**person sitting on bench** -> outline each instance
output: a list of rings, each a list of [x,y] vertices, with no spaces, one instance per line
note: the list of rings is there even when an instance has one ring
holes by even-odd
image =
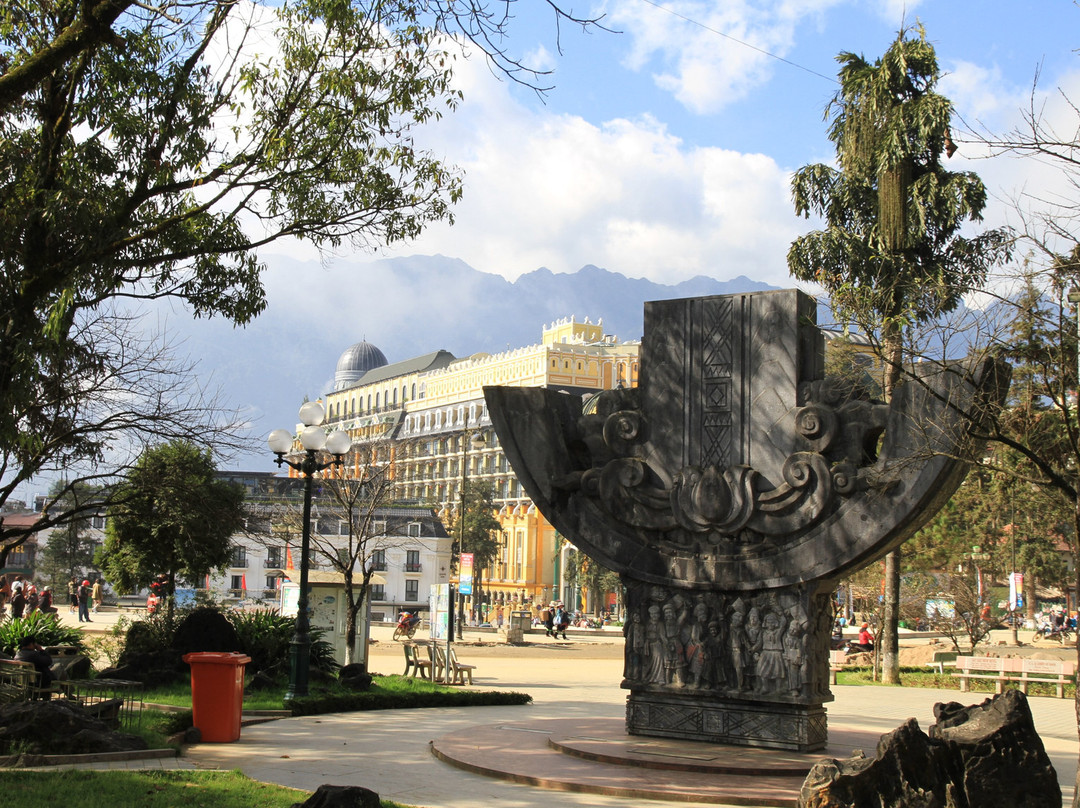
[[[35,636],[22,637],[15,657],[17,661],[32,663],[39,674],[39,687],[43,689],[49,687],[52,683],[54,678],[51,670],[52,662],[51,657],[38,642]]]

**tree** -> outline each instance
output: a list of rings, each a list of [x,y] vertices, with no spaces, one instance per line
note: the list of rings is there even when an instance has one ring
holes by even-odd
[[[835,146],[838,168],[819,164],[799,168],[791,182],[796,213],[823,216],[826,228],[798,237],[789,249],[788,264],[793,277],[822,285],[840,322],[853,323],[874,340],[885,366],[884,395],[888,401],[902,376],[905,329],[956,309],[965,291],[977,288],[993,265],[1008,255],[1009,233],[994,229],[969,238],[959,232],[967,221],[979,221],[987,198],[984,185],[974,173],[945,171],[940,159],[954,149],[950,135],[951,103],[934,89],[940,75],[935,52],[919,25],[916,37],[903,30],[882,57],[871,64],[862,56],[845,52],[838,55],[840,89],[826,109],[826,119],[832,118],[828,136]],[[887,556],[886,607],[880,639],[884,682],[899,682],[898,641],[900,558],[898,549]]]
[[[322,555],[330,567],[342,575],[346,602],[346,642],[345,665],[356,661],[353,657],[357,631],[357,619],[364,607],[375,571],[374,559],[376,554],[412,540],[401,537],[383,511],[393,500],[395,482],[389,472],[390,466],[366,467],[361,477],[352,479],[325,477],[321,480],[318,507],[318,521],[328,519],[336,528],[339,522],[347,527],[344,536],[335,531],[314,530],[311,535],[312,549]]]
[[[621,593],[622,585],[617,573],[605,567],[579,549],[568,555],[568,565],[566,571],[566,582],[587,593],[588,604],[593,615],[598,615],[605,606],[603,598],[606,593]]]
[[[56,377],[38,386],[34,396],[25,396],[18,418],[26,433],[13,443],[0,440],[0,503],[5,502],[36,473],[55,471],[61,477],[50,490],[37,525],[32,530],[0,524],[0,563],[35,531],[59,530],[99,512],[106,505],[118,474],[131,467],[144,445],[174,440],[191,440],[226,454],[243,443],[235,432],[242,419],[222,406],[196,376],[193,363],[178,358],[164,335],[145,333],[131,317],[98,310],[77,319],[75,341],[93,347],[86,352],[72,351],[55,367]],[[80,494],[86,486],[99,492],[97,500],[90,500]]]
[[[498,555],[500,549],[499,534],[503,526],[495,517],[494,493],[492,486],[466,479],[462,501],[463,510],[459,509],[449,530],[454,540],[452,547],[452,568],[459,569],[460,553],[470,553],[474,555],[473,568],[474,576],[472,602],[478,605],[483,602],[483,586],[482,573]]]
[[[45,546],[39,555],[36,567],[39,574],[45,577],[54,589],[68,582],[73,577],[82,577],[93,565],[96,545],[89,536],[91,513],[100,506],[103,500],[102,492],[84,483],[72,484],[62,480],[54,484],[49,497],[55,502],[54,506],[73,516],[68,521],[51,531]]]
[[[459,173],[418,147],[412,131],[453,109],[461,96],[451,85],[456,33],[472,39],[505,74],[527,83],[541,77],[502,48],[510,16],[502,6],[456,0],[361,2],[346,0],[287,0],[283,3],[198,0],[147,5],[126,0],[29,0],[0,6],[0,328],[0,394],[1,504],[18,485],[74,456],[98,463],[116,433],[92,421],[83,423],[83,409],[102,405],[97,383],[125,366],[125,350],[112,350],[110,330],[95,326],[111,305],[169,298],[201,317],[219,315],[243,326],[265,307],[257,249],[282,238],[305,239],[320,247],[375,246],[413,237],[431,222],[446,220],[462,189]],[[195,431],[136,435],[144,443],[197,435]],[[556,20],[590,27],[595,21],[576,17],[552,5]]]
[[[179,441],[148,449],[118,486],[108,511],[105,543],[98,554],[97,563],[112,584],[122,590],[132,590],[149,585],[157,574],[166,574],[168,593],[174,592],[178,578],[194,581],[228,565],[232,555],[231,537],[243,527],[244,487],[216,478],[214,464],[210,453],[188,442]],[[171,622],[173,604],[170,596],[167,619]]]

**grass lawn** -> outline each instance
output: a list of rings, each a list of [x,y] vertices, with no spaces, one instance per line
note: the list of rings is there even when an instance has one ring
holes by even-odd
[[[22,808],[43,808],[55,806],[77,806],[81,808],[176,808],[285,808],[304,801],[311,795],[307,792],[257,782],[239,772],[167,771],[78,771],[34,772],[14,770],[3,772],[4,801]],[[384,808],[400,808],[395,802],[383,801]]]

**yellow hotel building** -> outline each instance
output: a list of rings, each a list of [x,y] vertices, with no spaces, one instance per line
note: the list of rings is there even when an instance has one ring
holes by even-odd
[[[519,604],[571,599],[562,585],[563,576],[555,532],[526,495],[509,466],[490,423],[483,396],[484,385],[547,387],[583,395],[637,384],[640,342],[621,342],[613,335],[604,335],[602,322],[579,321],[570,317],[543,328],[541,343],[496,354],[479,353],[459,360],[443,350],[390,365],[378,348],[364,341],[345,350],[338,363],[334,390],[325,396],[328,427],[348,430],[357,448],[345,476],[358,475],[361,462],[390,462],[401,500],[435,504],[444,520],[452,517],[459,506],[462,479],[481,480],[492,487],[502,529],[500,556],[483,572],[483,590],[490,603]]]

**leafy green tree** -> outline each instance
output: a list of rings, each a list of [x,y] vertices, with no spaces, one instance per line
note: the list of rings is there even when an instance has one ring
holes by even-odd
[[[168,592],[173,592],[178,578],[194,581],[228,565],[232,554],[231,537],[243,527],[243,486],[217,479],[211,453],[187,442],[174,442],[148,449],[119,485],[108,512],[105,543],[98,553],[97,563],[114,586],[126,591],[148,585],[157,574],[168,575]],[[168,615],[172,615],[172,601],[169,597]]]
[[[483,603],[483,572],[498,556],[501,546],[499,538],[503,526],[495,517],[496,509],[492,485],[466,479],[464,489],[463,510],[459,510],[450,526],[450,533],[454,540],[452,546],[452,567],[458,569],[461,552],[474,554],[473,575],[473,604]]]
[[[82,577],[93,565],[96,546],[90,536],[91,518],[104,499],[101,491],[84,483],[70,486],[63,480],[53,485],[54,506],[72,515],[70,519],[51,532],[45,546],[39,555],[36,566],[39,573],[45,577],[53,588],[61,594],[65,591],[61,588],[73,577]],[[56,493],[59,488],[63,493]]]
[[[787,256],[792,276],[819,284],[826,291],[839,321],[856,325],[875,340],[885,365],[884,394],[888,400],[900,380],[903,367],[905,329],[956,309],[965,291],[978,287],[991,266],[1008,254],[1009,234],[995,229],[969,238],[960,232],[966,221],[979,221],[987,198],[983,184],[973,172],[949,172],[942,165],[942,155],[953,150],[950,134],[951,103],[934,89],[940,74],[934,49],[919,26],[915,37],[902,30],[883,56],[873,63],[851,52],[838,55],[840,89],[826,110],[826,119],[832,119],[828,134],[836,149],[837,167],[820,164],[799,168],[791,182],[796,213],[823,217],[826,227],[795,239]],[[899,550],[887,557],[886,607],[881,638],[883,681],[899,682],[898,636],[900,568]]]
[[[175,399],[176,370],[147,349],[133,365],[129,301],[171,299],[200,317],[220,315],[239,325],[250,321],[266,306],[256,251],[281,238],[301,238],[321,247],[376,246],[415,236],[431,222],[447,220],[462,188],[459,174],[422,149],[413,132],[456,106],[461,94],[450,85],[457,42],[468,38],[505,74],[538,89],[544,76],[504,50],[511,4],[455,0],[293,0],[240,3],[230,0],[167,0],[153,5],[124,0],[30,0],[0,4],[0,334],[0,463],[5,470],[0,505],[24,482],[40,472],[88,464],[87,480],[125,469],[110,453],[127,437],[137,445],[197,436],[218,418],[197,419],[201,406],[165,412]],[[550,4],[557,24],[596,25]],[[30,534],[0,527],[0,543],[11,548]]]
[[[569,564],[566,570],[566,582],[587,593],[587,599],[592,615],[598,615],[605,607],[604,596],[608,593],[620,593],[622,585],[617,573],[605,567],[578,549],[568,557]]]

